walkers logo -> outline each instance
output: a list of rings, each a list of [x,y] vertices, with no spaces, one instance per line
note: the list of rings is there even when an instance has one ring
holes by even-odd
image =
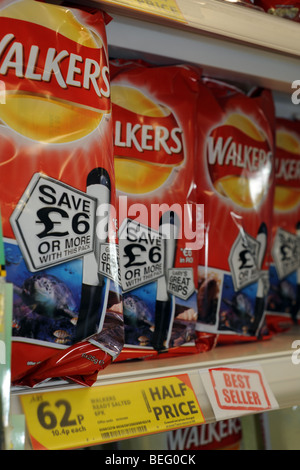
[[[117,189],[129,193],[147,193],[161,186],[169,176],[174,168],[182,163],[184,159],[182,131],[170,109],[149,99],[140,91],[132,87],[120,85],[112,85],[112,107],[115,118],[114,129],[115,163]]]
[[[62,143],[75,140],[89,133],[98,126],[105,112],[110,112],[110,101],[109,70],[102,42],[99,36],[81,24],[69,10],[70,21],[57,31],[51,23],[52,16],[45,13],[43,3],[25,1],[14,3],[1,11],[0,26],[0,79],[5,82],[5,106],[0,106],[0,118],[10,127],[21,134],[39,141]],[[31,121],[23,118],[29,110],[32,117]],[[56,12],[57,20],[62,12]]]
[[[278,129],[276,136],[277,153],[275,163],[275,174],[276,184],[274,206],[277,211],[288,211],[297,207],[300,202],[300,142],[296,135],[286,129]]]
[[[182,429],[178,429],[168,432],[167,439],[168,449],[173,450],[239,450],[242,439],[242,428],[240,418],[233,418],[227,420],[219,421],[215,423],[207,423],[197,426],[187,427]]]
[[[271,157],[272,159],[272,152],[268,142],[264,136],[249,118],[237,113],[232,113],[223,124],[213,129],[207,139],[207,161],[210,178],[215,190],[223,196],[231,199],[234,203],[243,208],[250,209],[257,207],[262,201],[267,192],[272,168]]]

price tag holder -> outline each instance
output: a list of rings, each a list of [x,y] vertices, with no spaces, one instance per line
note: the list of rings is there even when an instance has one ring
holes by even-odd
[[[222,420],[251,413],[261,412],[278,408],[278,404],[265,377],[261,366],[256,364],[250,366],[220,367],[200,371],[200,375],[217,420]]]
[[[122,439],[140,436],[203,423],[204,418],[187,373],[181,375],[124,383],[72,390],[64,390],[21,395],[21,400],[33,449],[46,449],[50,450],[69,449],[99,444]]]
[[[161,17],[171,19],[183,23],[187,23],[177,4],[176,0],[157,0],[153,1],[143,0],[104,0],[103,3],[111,4],[112,5],[126,7],[136,10],[141,11]]]

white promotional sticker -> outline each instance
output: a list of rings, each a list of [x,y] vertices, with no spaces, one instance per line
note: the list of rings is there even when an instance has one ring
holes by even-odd
[[[257,365],[253,366],[237,366],[232,368],[222,367],[200,371],[200,375],[215,414],[216,419],[225,419],[246,414],[260,412],[278,408],[278,404],[266,380],[261,366]]]
[[[193,268],[171,268],[168,272],[168,292],[186,301],[195,291],[193,274]]]
[[[260,272],[259,272],[257,260],[260,246],[260,243],[247,233],[239,234],[234,243],[231,250],[228,261],[232,275],[235,291],[238,291],[244,287],[258,281]]]
[[[36,173],[31,180],[13,213],[10,220],[15,236],[27,265],[29,269],[33,272],[80,257],[92,251],[94,244],[94,230],[96,206],[96,200],[87,194],[52,178]]]
[[[119,249],[118,245],[114,245],[111,243],[104,243],[106,244],[101,244],[100,249],[99,265],[98,269],[100,273],[119,284],[121,283],[120,271],[119,266]]]
[[[120,264],[121,282],[123,293],[143,285],[150,283],[164,275],[164,251],[161,237],[159,232],[131,219],[125,219],[119,231],[119,252]]]
[[[272,254],[275,264],[277,273],[280,280],[284,278],[293,272],[297,270],[300,262],[299,239],[296,235],[285,230],[279,227],[276,233],[273,244]]]

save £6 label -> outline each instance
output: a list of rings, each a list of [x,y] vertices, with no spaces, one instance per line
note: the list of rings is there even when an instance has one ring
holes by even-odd
[[[96,208],[96,200],[87,194],[50,177],[36,173],[31,180],[14,211],[10,220],[15,236],[20,247],[28,268],[33,272],[85,255],[93,250],[94,242],[94,231]]]

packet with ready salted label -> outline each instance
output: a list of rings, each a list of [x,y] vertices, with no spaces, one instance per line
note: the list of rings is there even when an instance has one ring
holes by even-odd
[[[114,148],[119,227],[118,231],[120,260],[120,281],[122,289],[125,338],[125,344],[118,360],[147,357],[163,357],[170,355],[192,353],[211,348],[213,335],[205,333],[199,342],[195,330],[197,314],[196,273],[198,251],[203,248],[202,225],[203,205],[196,203],[195,178],[195,157],[197,134],[195,125],[196,119],[196,104],[200,82],[198,72],[185,65],[155,67],[139,62],[111,61],[112,108],[114,127]]]
[[[123,345],[123,324],[119,286],[116,281],[117,263],[115,227],[110,209],[115,203],[115,185],[113,160],[110,85],[105,25],[110,19],[100,10],[59,6],[31,0],[12,2],[0,1],[0,82],[1,86],[0,125],[0,197],[8,281],[14,284],[12,355],[12,379],[14,384],[32,385],[52,377],[71,378],[77,382],[90,385],[96,378],[99,371],[117,357]],[[104,262],[110,259],[116,264]]]
[[[274,183],[274,108],[271,93],[266,90],[257,90],[248,95],[235,87],[219,81],[206,78],[204,82],[206,89],[205,99],[207,103],[204,109],[204,97],[200,97],[199,103],[198,126],[202,136],[199,140],[199,152],[197,176],[197,184],[199,195],[205,206],[205,250],[199,252],[198,281],[198,329],[219,334],[218,343],[248,340],[249,341],[265,334],[264,326],[265,310],[269,281],[269,264]]]
[[[283,118],[276,118],[276,147],[275,170],[275,190],[273,214],[273,223],[270,274],[270,289],[268,298],[266,319],[270,329],[278,331],[298,322],[300,306],[300,121]]]

